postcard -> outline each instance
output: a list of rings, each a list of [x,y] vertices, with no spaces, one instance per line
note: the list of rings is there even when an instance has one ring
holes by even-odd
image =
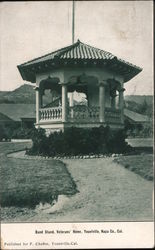
[[[0,2],[0,31],[1,35],[0,60],[0,139],[1,183],[0,201],[1,207],[1,250],[30,249],[67,249],[154,248],[154,214],[153,137],[153,6],[153,1],[112,1],[40,1]]]

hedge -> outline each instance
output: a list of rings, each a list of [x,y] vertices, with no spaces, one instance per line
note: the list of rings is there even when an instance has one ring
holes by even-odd
[[[20,124],[12,123],[8,124],[0,124],[0,141],[4,140],[17,139],[29,139],[31,138],[33,133],[34,133],[35,128],[34,127],[32,128],[22,128]]]
[[[69,156],[74,155],[97,154],[120,153],[124,153],[130,150],[131,147],[125,142],[126,136],[124,130],[119,130],[115,131],[107,127],[100,126],[99,128],[86,129],[73,127],[65,129],[65,131],[56,132],[52,133],[47,137],[44,129],[34,129],[32,135],[33,146],[27,153],[31,155],[56,156]]]

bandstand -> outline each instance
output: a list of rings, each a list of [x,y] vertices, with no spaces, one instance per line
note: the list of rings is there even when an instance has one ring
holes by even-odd
[[[124,124],[124,84],[140,73],[142,69],[132,64],[118,58],[112,54],[103,50],[95,48],[83,43],[78,40],[76,43],[25,63],[18,66],[21,75],[24,80],[34,83],[36,94],[36,128],[45,128],[47,133],[58,130],[63,130],[68,127],[76,127],[89,128],[109,125],[112,128],[116,129],[123,128]],[[74,105],[73,101],[69,97],[69,96],[72,92],[85,94],[86,102],[81,105],[81,103]],[[44,95],[46,90],[50,90],[51,96],[51,100],[49,104],[44,105]]]

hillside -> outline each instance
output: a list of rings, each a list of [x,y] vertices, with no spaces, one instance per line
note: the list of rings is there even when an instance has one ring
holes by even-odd
[[[0,103],[25,103],[29,104],[31,103],[35,103],[35,92],[33,88],[33,86],[27,85],[23,85],[18,88],[12,91],[0,91]]]
[[[25,84],[23,85],[22,85],[18,88],[12,91],[0,91],[0,103],[12,103],[16,104],[20,103],[29,104],[35,104],[35,90],[33,89],[34,87],[30,85]],[[44,98],[44,102],[47,103],[48,103],[49,99],[49,96],[47,96]]]
[[[153,103],[153,96],[151,95],[126,95],[125,98],[126,103],[127,101],[134,102],[138,104],[143,104],[145,101],[148,105],[152,105]]]
[[[125,106],[128,110],[136,112],[140,114],[149,116],[151,118],[153,115],[153,96],[149,95],[148,96],[144,95],[143,96],[137,95],[132,95],[130,96],[125,96]]]

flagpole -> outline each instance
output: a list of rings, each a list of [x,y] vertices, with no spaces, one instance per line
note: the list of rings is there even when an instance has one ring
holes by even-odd
[[[75,30],[75,20],[74,22],[75,16],[75,1],[73,0],[72,3],[72,44],[74,44],[74,40]],[[73,99],[74,94],[73,91],[70,95],[70,106],[73,107],[74,103],[74,97]]]
[[[72,3],[72,45],[74,42],[74,35],[75,23],[74,18],[75,20],[75,1],[73,0]]]

